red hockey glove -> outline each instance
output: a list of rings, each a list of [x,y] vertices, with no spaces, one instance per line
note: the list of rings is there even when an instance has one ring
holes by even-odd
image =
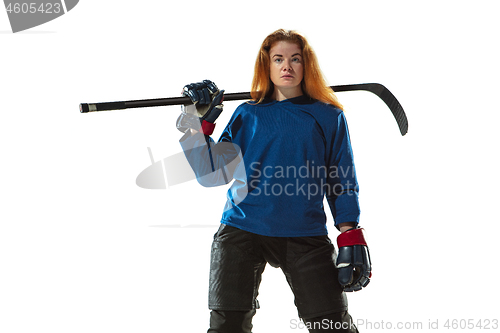
[[[223,105],[222,105],[224,90],[219,90],[213,81],[205,80],[202,82],[194,83],[184,86],[182,96],[186,96],[190,98],[194,105],[183,106],[182,113],[177,120],[176,125],[181,132],[185,132],[191,128],[201,132],[207,135],[211,135],[215,126],[215,121],[223,110]]]
[[[362,228],[355,228],[342,233],[337,237],[337,241],[339,252],[336,263],[339,272],[338,276],[339,282],[344,288],[346,292],[358,291],[367,286],[370,281],[371,275],[371,264],[369,251],[364,237]]]

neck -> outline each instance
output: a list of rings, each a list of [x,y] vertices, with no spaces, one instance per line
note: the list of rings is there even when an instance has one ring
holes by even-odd
[[[300,84],[299,86],[291,88],[281,89],[275,86],[274,89],[272,96],[272,99],[279,101],[289,99],[303,95],[302,88],[301,90]]]

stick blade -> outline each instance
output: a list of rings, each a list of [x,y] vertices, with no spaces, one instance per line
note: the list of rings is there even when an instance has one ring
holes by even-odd
[[[406,135],[408,131],[408,120],[403,108],[399,102],[393,94],[384,86],[380,84],[376,84],[376,90],[375,94],[382,99],[389,108],[393,114],[394,118],[395,118],[399,128],[402,136]]]
[[[367,91],[371,92],[381,98],[391,111],[397,123],[402,136],[408,133],[408,120],[402,106],[396,98],[384,85],[377,83],[365,83],[363,84],[342,85],[330,87],[336,92],[355,91]]]

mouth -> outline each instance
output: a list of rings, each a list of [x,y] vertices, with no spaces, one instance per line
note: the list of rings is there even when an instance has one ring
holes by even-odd
[[[293,78],[293,76],[291,75],[287,75],[289,74],[281,76],[281,78]]]

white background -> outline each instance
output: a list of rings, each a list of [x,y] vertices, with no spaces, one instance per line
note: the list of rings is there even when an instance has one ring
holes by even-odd
[[[24,32],[12,34],[6,12],[0,10],[0,140],[2,161],[0,165],[0,332],[205,332],[208,327],[207,291],[210,245],[224,205],[226,188],[205,189],[194,181],[164,190],[146,190],[135,185],[136,176],[151,163],[147,147],[151,148],[156,161],[180,151],[175,123],[180,107],[165,107],[79,114],[79,102],[98,102],[178,96],[183,85],[209,78],[228,92],[249,91],[257,49],[266,35],[279,28],[296,29],[307,37],[315,51],[330,85],[369,82],[381,82],[395,94],[409,116],[409,134],[402,138],[389,110],[376,96],[365,92],[338,93],[349,123],[361,194],[362,217],[373,259],[373,280],[367,289],[349,296],[351,313],[362,332],[382,331],[382,325],[421,321],[425,332],[430,321],[438,320],[441,329],[447,319],[479,320],[500,318],[496,303],[498,296],[498,184],[499,60],[497,3],[493,1],[254,1],[246,3],[231,1],[82,1],[65,16]],[[254,332],[295,332],[290,322],[298,320],[292,295],[281,271],[267,266],[259,296],[261,307],[254,320]],[[227,102],[215,133],[216,140],[238,102]],[[334,240],[338,232],[330,226],[330,237]]]

